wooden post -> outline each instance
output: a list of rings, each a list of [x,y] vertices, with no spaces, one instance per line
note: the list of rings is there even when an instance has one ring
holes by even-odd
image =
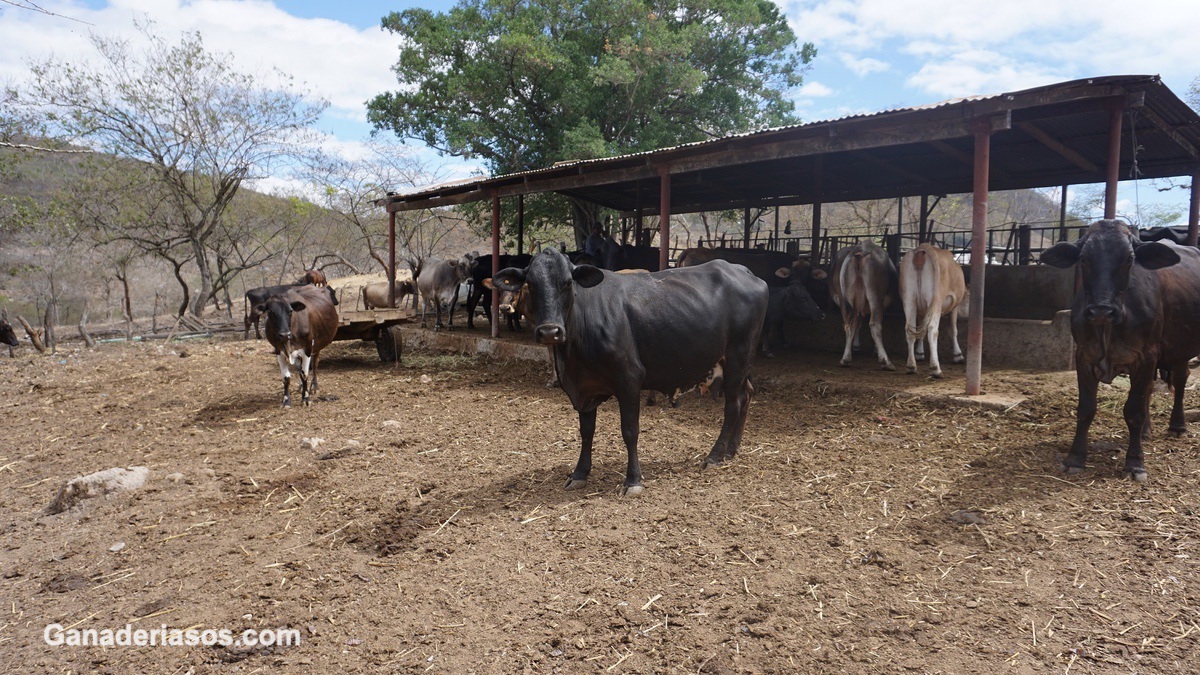
[[[780,243],[780,232],[779,228],[780,214],[780,209],[778,205],[775,207],[774,218],[774,248],[777,250],[782,250]]]
[[[1191,193],[1188,226],[1188,233],[1186,243],[1191,246],[1197,246],[1198,238],[1198,224],[1200,224],[1200,168],[1192,175],[1191,186]]]
[[[636,187],[635,215],[636,219],[635,230],[635,245],[643,245],[643,232],[644,226],[643,219],[642,190],[641,181],[639,180]]]
[[[1124,99],[1110,104],[1109,148],[1105,194],[1104,219],[1112,219],[1116,217],[1117,190],[1119,177],[1120,151],[1122,128],[1122,118],[1125,107]]]
[[[968,328],[966,372],[966,395],[975,396],[981,394],[981,370],[985,269],[986,264],[985,245],[987,226],[987,207],[990,154],[990,120],[984,118],[976,123],[974,146],[972,236],[970,271],[970,306]]]
[[[744,208],[743,231],[743,250],[749,250],[750,244],[750,207],[748,204]]]
[[[814,266],[819,265],[821,228],[821,203],[823,187],[823,163],[821,154],[814,157],[814,188],[817,196],[812,206],[812,226],[810,248],[810,264]],[[831,258],[835,250],[831,248],[830,252]]]
[[[491,273],[493,277],[499,272],[500,242],[500,198],[498,192],[492,191],[492,267]],[[499,304],[500,294],[494,290],[491,294],[491,336],[496,339],[499,335]]]
[[[388,308],[396,308],[395,288],[396,272],[396,238],[395,234],[396,220],[396,213],[393,211],[389,211],[389,255],[388,278],[389,285],[388,296]],[[413,283],[416,284],[416,279],[413,279]]]
[[[671,196],[671,185],[670,168],[668,164],[660,164],[658,170],[660,177],[660,222],[659,226],[660,234],[660,270],[668,269],[669,251],[669,227]]]

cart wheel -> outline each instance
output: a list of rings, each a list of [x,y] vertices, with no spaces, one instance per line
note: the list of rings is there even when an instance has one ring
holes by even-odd
[[[399,326],[391,326],[377,332],[375,340],[380,360],[385,363],[400,363],[403,340]]]

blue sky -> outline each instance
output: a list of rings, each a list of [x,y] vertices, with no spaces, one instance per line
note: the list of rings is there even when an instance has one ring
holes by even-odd
[[[780,0],[780,4],[799,38],[816,44],[819,53],[795,98],[799,115],[807,121],[930,103],[961,96],[996,93],[1089,76],[1123,74],[1158,74],[1182,98],[1200,71],[1200,53],[1194,33],[1200,24],[1200,0],[1002,0]],[[76,61],[89,59],[88,31],[131,36],[135,16],[150,16],[166,35],[184,30],[200,30],[210,48],[231,52],[242,69],[280,68],[332,102],[322,124],[331,148],[352,155],[369,132],[363,107],[365,100],[396,85],[390,67],[397,55],[397,39],[379,28],[381,16],[415,5],[441,12],[455,4],[444,0],[339,2],[296,0],[44,0],[42,7],[75,21],[0,5],[0,82],[20,81],[29,59],[50,56]],[[1150,184],[1122,189],[1120,210],[1127,214],[1152,201],[1185,202],[1184,190],[1161,195]],[[422,156],[443,167],[442,176],[463,175],[478,167],[424,151]]]

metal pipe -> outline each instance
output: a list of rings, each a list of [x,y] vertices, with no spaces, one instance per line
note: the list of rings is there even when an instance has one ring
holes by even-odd
[[[1191,193],[1188,226],[1187,244],[1191,246],[1197,246],[1200,220],[1200,170],[1198,170],[1192,175],[1191,186]]]
[[[970,280],[970,307],[968,323],[966,374],[966,395],[975,396],[981,394],[981,377],[985,268],[986,264],[985,245],[987,226],[987,208],[990,155],[990,120],[982,119],[976,123],[974,143],[972,233]]]
[[[1068,185],[1064,184],[1061,189],[1060,210],[1059,235],[1059,241],[1067,241],[1068,234],[1065,223],[1066,219],[1067,207]]]
[[[388,298],[388,304],[389,308],[396,308],[395,290],[396,268],[396,251],[395,247],[396,213],[390,210],[389,215],[389,255],[388,278],[389,283]]]
[[[524,194],[520,194],[518,198],[517,237],[517,249],[516,254],[520,255],[524,253],[523,243],[524,227]]]
[[[814,159],[814,189],[817,197],[812,206],[812,227],[810,247],[810,264],[814,266],[819,264],[821,227],[821,203],[823,188],[823,155],[816,155]],[[831,259],[836,249],[830,248]]]
[[[748,204],[744,209],[743,234],[743,249],[748,250],[750,246],[750,207]]]
[[[1123,100],[1111,104],[1110,109],[1109,147],[1105,195],[1104,219],[1112,219],[1116,217],[1117,190],[1119,177],[1120,150],[1122,130],[1122,117],[1124,112],[1125,104]]]
[[[671,197],[671,183],[670,168],[668,164],[659,165],[660,185],[660,270],[668,269],[669,251],[669,228]]]
[[[491,274],[493,278],[500,270],[499,266],[500,248],[500,198],[498,192],[493,191],[492,196],[492,267]],[[499,335],[499,306],[500,294],[494,290],[491,294],[491,336],[496,339]]]
[[[928,217],[929,213],[928,202],[928,195],[922,194],[920,204],[920,215],[918,235],[918,244],[926,243],[928,236]]]

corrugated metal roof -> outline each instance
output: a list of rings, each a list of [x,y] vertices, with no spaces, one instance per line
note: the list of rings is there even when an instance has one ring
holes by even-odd
[[[1069,99],[1071,90],[1078,90],[1080,99],[1110,96],[1112,91],[1145,92],[1145,107],[1193,143],[1200,146],[1200,118],[1153,74],[1088,78],[1005,93],[956,98],[920,106],[902,107],[750,132],[613,157],[563,161],[549,167],[501,175],[463,179],[415,189],[388,197],[389,202],[422,202],[466,197],[483,198],[479,193],[492,188],[521,185],[521,191],[539,192],[538,183],[549,179],[581,175],[581,185],[570,189],[572,195],[588,198],[587,174],[592,171],[644,166],[681,157],[698,156],[735,145],[754,145],[812,137],[815,131],[829,126],[831,136],[841,129],[856,129],[883,124],[892,119],[914,129],[937,121],[970,119],[974,110],[995,112],[1008,108],[1015,110],[1036,108],[1041,100]],[[1064,114],[1060,119],[1053,114],[1037,121],[1038,126],[1054,137],[1072,138],[1093,135],[1098,122],[1093,117]],[[895,181],[894,190],[912,182],[911,173],[908,181]],[[1168,144],[1158,148],[1159,152],[1169,152]],[[1080,149],[1081,154],[1094,155],[1085,147]],[[615,193],[608,195],[609,201],[620,199]],[[1033,154],[1046,155],[1044,147]],[[1092,157],[1093,161],[1102,161],[1102,155]],[[920,162],[913,166],[919,176]],[[1179,158],[1171,157],[1170,163],[1178,163]],[[413,203],[404,208],[420,208]],[[614,208],[625,208],[614,204],[605,204]],[[902,166],[894,173],[904,173]],[[956,185],[957,178],[946,185]]]

